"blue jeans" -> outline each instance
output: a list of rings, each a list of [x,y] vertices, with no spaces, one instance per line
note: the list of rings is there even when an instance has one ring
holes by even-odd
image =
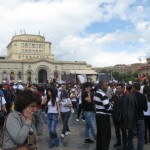
[[[145,127],[144,120],[138,120],[137,123],[137,135],[138,141],[137,150],[143,150],[144,144],[144,139],[145,131]],[[128,130],[128,149],[130,150],[134,150],[133,140],[134,134],[134,130]]]
[[[96,133],[95,118],[95,113],[92,111],[86,111],[84,112],[85,120],[85,129],[84,138],[87,139],[89,138],[89,129],[91,129],[91,132],[95,140],[96,140]]]
[[[62,134],[65,134],[65,132],[70,132],[70,130],[68,126],[68,122],[71,112],[69,111],[67,112],[61,112],[61,114],[63,125]]]
[[[58,137],[57,138],[56,128],[58,121],[58,114],[56,113],[48,113],[47,116],[47,122],[49,131],[50,139],[53,140],[57,139]]]

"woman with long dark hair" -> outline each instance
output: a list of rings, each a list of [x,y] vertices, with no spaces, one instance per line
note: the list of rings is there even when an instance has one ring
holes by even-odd
[[[46,93],[47,97],[46,108],[47,106],[47,122],[49,131],[50,139],[49,148],[56,146],[59,146],[59,139],[56,132],[56,128],[57,124],[59,119],[60,121],[60,112],[59,101],[57,97],[55,96],[57,96],[53,88],[48,88]]]
[[[70,130],[68,125],[68,121],[71,113],[72,102],[71,101],[69,97],[68,99],[68,95],[66,90],[62,90],[60,97],[61,114],[62,118],[63,126],[61,137],[63,139],[65,135],[66,135],[70,134]]]

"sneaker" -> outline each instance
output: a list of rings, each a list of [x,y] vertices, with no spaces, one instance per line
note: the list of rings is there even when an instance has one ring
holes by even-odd
[[[63,139],[65,135],[63,134],[62,133],[60,137]]]
[[[121,143],[120,142],[113,145],[114,147],[121,146]]]
[[[50,148],[54,147],[55,146],[55,142],[50,140],[49,147]]]
[[[85,122],[85,119],[82,119],[83,122]]]
[[[76,119],[77,122],[79,122],[79,119]]]
[[[94,143],[94,141],[89,138],[87,139],[85,139],[85,143]]]
[[[55,146],[58,147],[59,145],[59,138],[56,138],[55,141]]]
[[[65,136],[70,135],[71,134],[68,130],[65,134]]]

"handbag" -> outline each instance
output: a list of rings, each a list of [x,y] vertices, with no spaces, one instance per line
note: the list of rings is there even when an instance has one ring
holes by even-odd
[[[3,150],[36,150],[37,146],[36,148],[36,134],[35,136],[34,132],[30,131],[29,132],[27,140],[27,144],[20,145],[16,147],[5,149]]]

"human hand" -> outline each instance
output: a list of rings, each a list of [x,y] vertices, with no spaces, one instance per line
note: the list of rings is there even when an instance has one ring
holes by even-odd
[[[32,122],[32,118],[34,113],[30,107],[26,107],[23,111],[23,115],[25,118],[25,120],[31,123]]]

